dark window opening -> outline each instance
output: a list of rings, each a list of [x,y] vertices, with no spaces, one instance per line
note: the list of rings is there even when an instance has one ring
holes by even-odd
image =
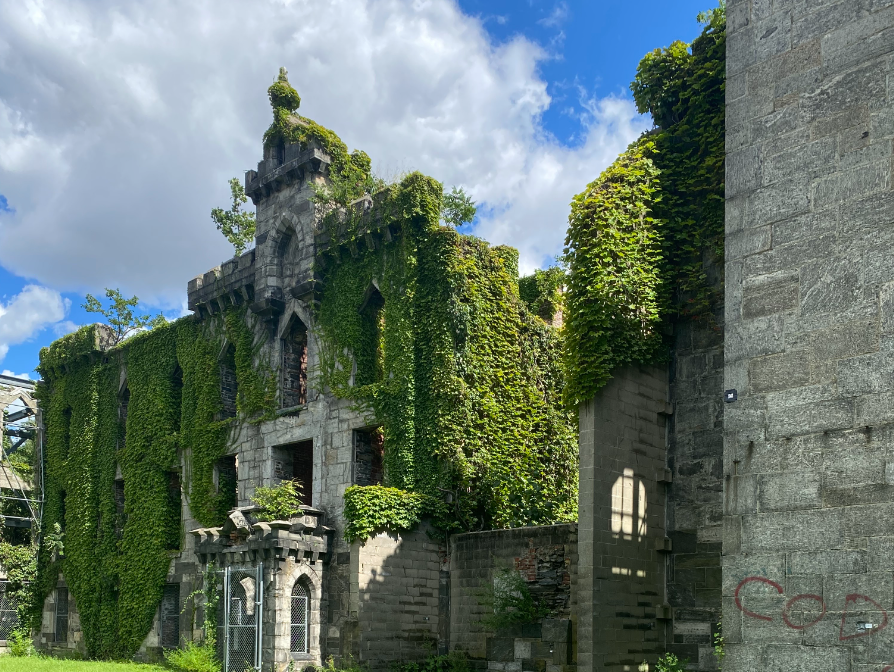
[[[68,636],[69,606],[69,597],[67,587],[58,587],[56,590],[55,626],[54,639],[57,642],[67,642]]]
[[[363,385],[382,381],[384,377],[384,321],[385,317],[384,304],[384,299],[378,289],[373,287],[360,312],[361,318],[361,337],[355,354],[357,369],[356,384]]]
[[[282,342],[283,349],[282,360],[282,407],[287,408],[306,404],[307,398],[307,381],[308,339],[307,328],[301,320],[295,316]]]
[[[291,598],[291,626],[290,651],[296,653],[308,653],[309,636],[310,604],[309,592],[299,579],[293,587]]]
[[[227,346],[220,364],[221,400],[222,404],[221,417],[222,419],[235,417],[237,413],[237,407],[238,383],[236,375],[235,348],[232,344]]]
[[[222,507],[228,511],[234,508],[238,505],[238,482],[237,459],[235,455],[224,456],[217,460],[215,467],[218,494]]]
[[[126,387],[121,395],[119,405],[120,440],[118,445],[120,449],[124,449],[126,445],[126,427],[131,394],[129,388]]]
[[[312,439],[300,442],[274,447],[274,477],[281,480],[295,480],[299,485],[302,493],[301,504],[308,506],[312,506],[313,470],[314,456]]]
[[[60,495],[60,514],[59,518],[60,526],[63,532],[66,530],[66,516],[67,518],[66,504],[67,492],[63,490]]]
[[[72,411],[71,407],[68,407],[63,410],[61,419],[62,421],[60,429],[60,446],[63,459],[67,459],[70,451],[71,435],[71,425]]]
[[[384,435],[381,427],[354,430],[354,484],[363,486],[380,485],[384,482]]]
[[[115,532],[116,538],[121,539],[123,535],[123,531],[126,523],[127,517],[125,510],[125,491],[123,478],[114,480],[114,496],[116,513],[115,522]]]
[[[171,407],[173,410],[174,431],[179,433],[181,424],[181,416],[182,412],[181,408],[182,402],[183,380],[183,373],[182,368],[178,365],[175,369],[172,381],[172,403]]]
[[[180,584],[165,584],[160,609],[160,622],[161,646],[168,649],[177,648],[180,642],[180,624],[179,620],[180,608]]]
[[[168,504],[169,508],[168,527],[165,546],[166,550],[180,550],[182,505],[181,494],[181,483],[179,473],[173,471],[165,472],[168,494]]]

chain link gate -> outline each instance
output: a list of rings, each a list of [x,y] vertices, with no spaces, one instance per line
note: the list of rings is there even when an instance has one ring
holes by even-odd
[[[243,672],[254,670],[261,672],[261,660],[263,607],[263,562],[254,567],[227,567],[223,569],[222,594],[218,609],[218,633],[219,653],[223,662],[223,672]]]

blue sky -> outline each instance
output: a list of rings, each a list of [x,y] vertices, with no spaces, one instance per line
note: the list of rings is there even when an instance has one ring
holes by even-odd
[[[385,177],[416,168],[468,190],[482,206],[474,232],[493,242],[517,245],[525,272],[547,264],[561,250],[568,202],[649,124],[633,110],[628,88],[642,54],[678,39],[690,42],[700,31],[695,14],[710,7],[710,0],[630,3],[539,0],[344,0],[314,3],[311,14],[298,4],[261,3],[249,14],[239,2],[202,0],[186,7],[171,0],[145,3],[120,0],[49,0],[42,11],[28,11],[24,2],[0,6],[0,306],[0,371],[34,375],[39,349],[73,328],[96,320],[81,308],[86,291],[99,295],[106,285],[143,298],[148,309],[174,318],[185,312],[185,282],[227,258],[230,250],[208,219],[210,209],[227,201],[226,179],[251,167],[260,157],[260,137],[269,120],[265,89],[283,64],[303,98],[301,112],[336,130],[350,146],[364,148],[374,158],[374,169]]]

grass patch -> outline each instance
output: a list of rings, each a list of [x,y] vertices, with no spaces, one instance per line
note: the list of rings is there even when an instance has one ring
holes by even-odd
[[[171,672],[162,666],[120,662],[84,661],[31,656],[27,657],[14,657],[4,654],[0,659],[0,672]]]

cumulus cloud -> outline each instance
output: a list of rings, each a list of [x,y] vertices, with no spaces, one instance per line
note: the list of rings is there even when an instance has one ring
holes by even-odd
[[[10,346],[25,342],[43,328],[64,319],[68,307],[67,300],[63,299],[59,293],[51,289],[34,285],[27,285],[16,295],[5,304],[0,301],[0,362],[6,355]]]
[[[21,379],[30,380],[35,380],[30,374],[17,374],[10,370],[4,369],[0,375],[12,377]]]
[[[303,99],[301,112],[338,132],[349,146],[367,150],[380,173],[399,168],[419,169],[451,185],[463,185],[483,207],[478,232],[493,242],[518,245],[523,269],[530,270],[561,250],[570,198],[592,180],[645,126],[627,98],[592,100],[575,148],[565,147],[543,130],[540,117],[552,102],[537,67],[548,56],[540,46],[521,36],[495,45],[478,18],[464,15],[451,0],[343,0],[240,3],[233,0],[198,0],[194,2],[111,0],[36,0],[0,4],[0,179],[13,212],[0,216],[0,265],[65,291],[95,291],[109,285],[138,294],[144,302],[172,309],[182,304],[186,281],[229,257],[231,249],[209,220],[209,210],[228,201],[227,179],[253,167],[261,155],[260,137],[271,119],[265,91],[283,64]],[[553,19],[561,21],[561,2]]]

